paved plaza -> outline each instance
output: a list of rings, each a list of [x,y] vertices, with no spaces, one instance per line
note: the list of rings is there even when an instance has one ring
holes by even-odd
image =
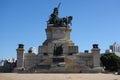
[[[15,73],[0,73],[0,80],[120,80],[120,75],[108,74],[97,73],[95,74],[66,74],[68,73],[64,74],[66,73],[60,74],[54,74],[56,73],[52,74],[27,74],[21,73],[23,74]]]

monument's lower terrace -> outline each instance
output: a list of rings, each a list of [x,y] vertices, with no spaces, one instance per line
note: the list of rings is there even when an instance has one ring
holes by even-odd
[[[100,68],[100,50],[101,49],[93,47],[95,46],[94,44],[92,49],[91,52],[92,53],[89,53],[85,51],[85,53],[79,53],[73,54],[61,55],[57,56],[51,55],[45,54],[47,55],[43,54],[44,55],[32,53],[32,50],[30,53],[30,49],[28,53],[26,53],[24,47],[19,47],[22,45],[20,44],[17,50],[17,71],[24,72],[48,72],[46,73],[51,72],[101,72],[102,70],[102,68]]]

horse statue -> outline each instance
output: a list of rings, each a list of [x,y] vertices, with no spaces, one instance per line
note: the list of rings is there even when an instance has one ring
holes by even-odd
[[[64,23],[67,27],[69,24],[72,25],[71,20],[72,22],[72,16],[71,16],[64,18]]]

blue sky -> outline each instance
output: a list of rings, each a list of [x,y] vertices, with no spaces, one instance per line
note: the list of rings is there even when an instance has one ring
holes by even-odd
[[[71,39],[75,44],[79,46],[79,51],[82,52],[87,49],[91,51],[92,45],[92,44],[97,43],[101,49],[101,52],[104,52],[105,49],[109,48],[109,45],[113,44],[113,42],[117,42],[120,43],[120,0],[0,0],[0,58],[15,58],[16,56],[16,47],[17,49],[19,43],[23,43],[25,46],[26,52],[28,51],[29,47],[33,47],[32,46],[36,47],[38,50],[38,46],[42,44],[46,38],[45,30],[46,26],[46,22],[49,18],[49,16],[52,12],[54,7],[57,7],[58,3],[61,2],[61,5],[59,11],[59,17],[72,16],[73,16],[72,27],[71,25],[72,30],[71,35]]]

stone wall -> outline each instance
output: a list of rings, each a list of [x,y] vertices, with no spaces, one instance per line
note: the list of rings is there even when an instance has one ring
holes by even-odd
[[[24,65],[25,63],[24,67],[27,68],[32,67],[32,66],[37,64],[41,61],[40,60],[36,54],[32,53],[27,53],[25,54]]]

